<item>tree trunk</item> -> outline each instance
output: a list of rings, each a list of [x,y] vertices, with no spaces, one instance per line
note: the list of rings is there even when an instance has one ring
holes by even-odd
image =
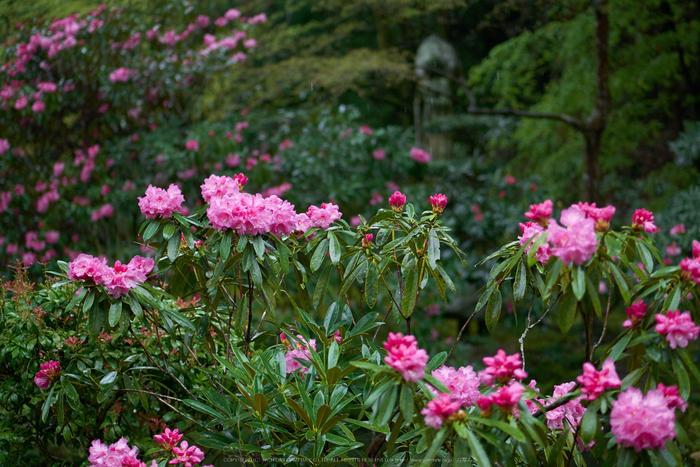
[[[599,168],[599,159],[603,129],[599,130],[585,130],[583,133],[585,141],[584,153],[583,176],[583,201],[591,203],[594,202],[600,202],[599,196],[599,181],[600,177]]]

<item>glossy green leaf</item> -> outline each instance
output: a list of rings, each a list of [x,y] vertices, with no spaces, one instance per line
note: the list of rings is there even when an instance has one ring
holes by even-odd
[[[487,304],[486,312],[485,317],[485,322],[488,330],[492,331],[498,322],[500,317],[502,306],[502,298],[500,290],[496,289],[489,300]]]

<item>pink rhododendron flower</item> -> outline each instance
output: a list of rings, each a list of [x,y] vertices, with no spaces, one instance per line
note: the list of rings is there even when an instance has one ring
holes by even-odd
[[[425,368],[429,359],[425,350],[418,348],[417,343],[414,336],[410,335],[404,336],[400,333],[395,334],[390,332],[387,341],[383,343],[388,355],[384,358],[385,363],[397,371],[401,373],[405,381],[417,381],[423,378],[425,373]]]
[[[595,223],[595,230],[598,232],[603,232],[607,231],[610,225],[610,221],[616,210],[615,206],[608,206],[601,208],[596,207],[596,203],[580,203],[578,205],[579,209],[584,212],[587,218],[592,219]]]
[[[578,425],[586,409],[581,405],[581,401],[584,400],[584,396],[582,396],[546,412],[547,426],[553,430],[563,430],[565,421],[569,427],[574,427]],[[575,381],[559,385],[555,385],[552,398],[543,403],[545,407],[554,403],[556,400],[572,391],[576,385]]]
[[[40,370],[35,375],[34,380],[38,387],[42,389],[45,389],[49,387],[52,381],[54,381],[60,377],[61,373],[61,369],[60,362],[56,361],[50,361],[40,365]]]
[[[572,264],[579,265],[587,261],[595,254],[598,245],[598,241],[596,237],[595,222],[591,219],[586,217],[584,212],[579,209],[575,204],[569,208],[563,211],[560,218],[563,227],[558,224],[555,220],[551,220],[549,226],[547,234],[547,238],[552,247],[551,249],[552,255],[559,257],[566,264],[574,263]]]
[[[412,159],[420,164],[425,164],[430,162],[431,158],[430,154],[422,149],[416,147],[412,147],[410,151],[410,155],[411,159]]]
[[[681,249],[677,244],[676,242],[672,242],[671,244],[666,247],[666,252],[668,256],[675,256],[680,255],[682,250]]]
[[[686,230],[684,224],[680,224],[673,226],[670,230],[670,234],[673,235],[685,234]]]
[[[359,133],[362,133],[368,135],[372,135],[373,133],[372,128],[367,125],[365,125],[358,128]]]
[[[461,367],[457,370],[453,367],[448,367],[444,365],[439,368],[431,372],[431,375],[443,383],[449,390],[449,395],[451,400],[458,403],[460,407],[468,407],[474,404],[481,395],[478,389],[480,381],[477,375],[471,366]]]
[[[278,150],[283,151],[289,148],[294,146],[294,143],[287,139],[286,138],[283,142],[278,145]]]
[[[32,111],[36,113],[40,113],[44,111],[45,109],[45,103],[42,101],[37,101],[33,103],[32,107]]]
[[[25,96],[21,96],[20,98],[15,101],[14,108],[17,110],[21,110],[26,107],[27,103],[27,97]]]
[[[661,392],[664,396],[667,402],[669,408],[674,409],[672,408],[678,407],[683,413],[688,408],[688,404],[679,394],[677,386],[666,386],[662,383],[658,383],[657,390]]]
[[[162,448],[167,451],[172,451],[175,446],[177,446],[183,435],[179,433],[179,429],[171,430],[167,427],[164,432],[164,433],[154,436],[154,440],[161,445]]]
[[[144,216],[149,219],[155,219],[159,217],[170,218],[173,212],[181,212],[184,198],[180,189],[177,185],[171,184],[167,191],[149,184],[147,189],[143,198],[139,197],[139,207]]]
[[[432,208],[433,213],[439,214],[442,213],[446,206],[447,202],[447,197],[442,194],[436,194],[431,196],[430,197],[430,201]]]
[[[306,213],[311,222],[311,226],[321,228],[325,230],[329,228],[331,224],[342,217],[342,215],[337,206],[331,203],[322,203],[320,208],[312,205],[308,209]]]
[[[227,25],[228,23],[228,21],[226,17],[218,17],[214,22],[214,24],[218,27],[223,27]]]
[[[628,328],[634,327],[638,325],[642,320],[644,315],[648,309],[648,306],[642,301],[644,300],[640,300],[630,305],[632,306],[626,308],[626,313],[629,319],[625,320],[623,323],[623,327]]]
[[[224,16],[227,20],[232,21],[237,19],[240,18],[241,14],[239,10],[232,8],[227,11]]]
[[[700,261],[694,258],[684,258],[680,263],[681,274],[681,278],[685,281],[693,281],[696,283],[700,284]]]
[[[114,83],[123,82],[127,82],[135,72],[135,70],[131,70],[125,67],[121,67],[109,74],[109,78],[110,82]]]
[[[398,191],[396,191],[390,196],[388,201],[391,207],[394,212],[398,213],[402,212],[404,206],[406,202],[406,196]]]
[[[195,152],[199,150],[199,144],[197,140],[191,139],[193,140],[188,140],[185,147],[187,149]]]
[[[46,242],[50,244],[55,244],[57,243],[60,236],[60,232],[53,230],[52,231],[48,231],[45,236]]]
[[[90,255],[80,253],[76,258],[76,259],[69,263],[68,277],[72,280],[92,280],[95,284],[100,285],[104,283],[104,277],[109,268],[106,263],[106,259],[102,258],[96,258]]]
[[[237,154],[228,154],[228,155],[225,162],[227,166],[233,168],[233,167],[237,167],[240,163],[240,156]]]
[[[382,160],[386,158],[386,152],[381,148],[376,148],[372,153],[373,158],[376,160]]]
[[[583,364],[583,374],[577,377],[577,381],[582,385],[582,393],[587,395],[588,400],[594,400],[608,388],[613,388],[621,386],[621,382],[616,372],[614,363],[612,359],[607,359],[603,364],[602,370],[599,372],[591,363],[587,362]]]
[[[692,320],[690,312],[686,311],[682,313],[678,310],[673,311],[669,310],[666,315],[662,314],[655,315],[656,326],[655,329],[658,334],[665,335],[672,349],[679,347],[683,348],[687,347],[689,341],[697,339],[700,331],[700,327],[696,325]]]
[[[421,414],[425,416],[425,424],[435,429],[439,429],[444,422],[448,420],[451,415],[459,410],[460,406],[458,402],[453,402],[449,394],[440,394],[437,398],[428,402],[426,408],[422,409]]]
[[[541,234],[547,236],[545,229],[539,224],[532,222],[528,222],[525,224],[520,223],[522,234],[519,238],[520,246],[525,245],[532,237],[532,241],[525,247],[525,254],[529,253],[531,248]],[[548,262],[551,254],[549,243],[545,242],[539,246],[537,251],[533,255],[540,263],[545,264]]]
[[[639,209],[634,212],[632,223],[632,227],[635,231],[639,231],[643,230],[648,233],[656,233],[658,230],[654,223],[654,217],[652,213],[644,209]]]
[[[8,140],[6,139],[0,139],[0,155],[5,153],[9,150],[11,146]]]
[[[211,176],[204,180],[204,184],[201,185],[201,192],[205,202],[209,202],[212,197],[222,197],[228,195],[235,195],[240,192],[239,185],[233,178],[226,176],[219,176],[212,174]]]
[[[478,375],[481,383],[487,386],[492,386],[497,382],[503,384],[514,378],[518,380],[522,380],[527,377],[527,373],[522,368],[522,362],[518,353],[508,356],[503,349],[499,349],[494,357],[484,357],[483,361],[487,368],[479,372]]]
[[[38,83],[37,88],[41,91],[47,93],[53,93],[57,91],[58,87],[55,83],[49,82],[42,82]]]
[[[242,192],[244,188],[248,181],[248,178],[242,173],[240,173],[233,176],[233,179],[238,183],[239,189]]]
[[[675,436],[675,414],[673,409],[668,407],[668,403],[662,391],[656,390],[650,390],[645,396],[639,388],[630,387],[620,394],[617,400],[613,402],[613,406],[610,416],[611,431],[616,438],[616,442],[624,447],[633,447],[638,452],[644,449],[664,449],[666,441],[672,440]]]
[[[525,217],[538,224],[544,227],[547,227],[550,218],[552,214],[552,200],[545,200],[543,203],[530,205],[530,211],[525,213]]]
[[[254,16],[248,19],[248,23],[251,24],[266,23],[267,21],[267,17],[265,13],[261,13],[259,14]]]
[[[496,391],[487,396],[483,396],[476,400],[476,404],[484,417],[490,417],[493,404],[497,405],[504,414],[512,414],[517,417],[519,414],[516,407],[520,400],[525,389],[520,383],[513,381],[508,385],[502,386]]]
[[[297,340],[293,345],[285,336],[282,332],[280,336],[282,344],[286,346],[288,350],[285,354],[286,372],[290,374],[298,370],[300,374],[308,374],[308,368],[295,359],[310,361],[311,355],[309,348],[316,350],[316,340],[312,339],[308,342],[300,335],[296,336]]]
[[[507,184],[510,185],[514,185],[516,182],[516,178],[513,176],[509,174],[506,174],[505,179]]]
[[[210,18],[204,15],[200,15],[196,18],[195,22],[196,26],[201,29],[207,28],[210,22]]]

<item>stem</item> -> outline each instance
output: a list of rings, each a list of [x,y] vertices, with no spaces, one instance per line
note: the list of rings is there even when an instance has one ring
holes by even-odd
[[[249,271],[247,273],[248,279],[249,293],[248,314],[248,318],[245,336],[245,355],[248,356],[251,339],[252,313],[252,305],[254,298],[253,288],[252,283],[251,275]]]
[[[595,352],[595,351],[601,343],[605,335],[607,326],[611,302],[612,287],[610,287],[609,292],[606,311],[604,320],[603,329],[599,339],[593,347],[592,350],[592,356]]]
[[[461,338],[461,336],[473,317],[474,317],[477,311],[475,310],[470,316],[460,330],[456,339],[454,343],[447,356],[446,360],[449,359]]]

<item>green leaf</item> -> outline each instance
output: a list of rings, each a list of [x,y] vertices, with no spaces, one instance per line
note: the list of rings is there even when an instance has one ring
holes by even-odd
[[[428,255],[427,257],[429,265],[432,270],[436,269],[437,264],[437,260],[440,259],[440,243],[435,229],[431,229],[428,239]]]
[[[364,315],[361,319],[357,321],[356,325],[346,334],[345,338],[346,340],[356,335],[360,334],[381,324],[380,322],[375,322],[375,320],[380,314],[376,312],[372,312]]]
[[[177,230],[173,236],[168,240],[167,251],[168,258],[173,262],[177,257],[179,249],[181,242],[181,237],[179,234],[179,230]]]
[[[484,419],[479,419],[479,422],[485,425],[490,426],[497,428],[510,436],[518,441],[522,442],[526,442],[527,440],[526,436],[519,430],[515,427],[505,422],[500,420]]]
[[[690,381],[689,376],[678,355],[674,353],[672,355],[672,363],[673,371],[677,378],[678,382],[678,386],[679,394],[683,399],[688,400],[690,393]]]
[[[232,235],[231,231],[227,231],[223,233],[219,249],[220,256],[222,261],[226,261],[229,256],[231,251]]]
[[[111,328],[118,324],[121,317],[122,311],[122,300],[118,300],[111,304],[108,317],[108,321]]]
[[[619,239],[612,235],[613,234],[609,234],[605,236],[605,244],[607,248],[607,251],[610,256],[620,256],[622,252],[622,245]]]
[[[159,311],[163,314],[179,324],[183,327],[193,332],[196,332],[196,329],[188,319],[178,311],[165,308]]]
[[[619,456],[615,465],[618,467],[632,467],[637,465],[637,455],[633,449],[629,448],[619,448]]]
[[[77,304],[78,303],[85,298],[89,291],[89,289],[87,288],[82,288],[82,289],[79,294],[76,295],[69,303],[64,310],[68,312],[73,311],[73,309]]]
[[[599,295],[599,291],[594,287],[593,283],[589,277],[586,277],[586,285],[588,293],[589,298],[594,308],[595,313],[599,319],[602,319],[602,310]]]
[[[337,364],[339,353],[339,347],[337,341],[333,338],[329,348],[327,366],[327,368],[334,368]]]
[[[498,284],[494,282],[491,286],[487,288],[480,298],[475,308],[475,312],[478,312],[487,303],[491,296],[498,286]]]
[[[630,299],[629,288],[626,277],[622,273],[614,263],[608,263],[612,272],[626,306],[630,306]]]
[[[257,235],[252,237],[252,242],[255,253],[257,257],[257,258],[262,259],[264,255],[265,251],[265,244],[263,239],[261,235]]]
[[[382,426],[387,424],[393,415],[396,405],[396,401],[398,392],[398,388],[396,385],[392,385],[389,390],[385,392],[383,397],[379,399],[378,410],[375,414],[376,424]]]
[[[332,231],[328,231],[329,246],[329,250],[331,262],[335,265],[339,262],[342,253],[340,244],[337,237]]]
[[[485,320],[487,328],[490,332],[495,327],[499,320],[502,306],[502,299],[501,295],[500,290],[496,289],[489,300],[486,309]]]
[[[600,422],[598,416],[597,411],[593,410],[589,407],[585,412],[581,421],[581,432],[584,445],[587,445],[593,440],[600,429]]]
[[[404,419],[410,423],[412,421],[414,408],[414,391],[413,387],[407,384],[404,384],[401,389],[400,402],[400,409]]]
[[[130,299],[129,303],[132,310],[137,317],[142,318],[143,316],[143,312],[142,307],[140,303],[137,299],[136,297],[132,296]]]
[[[191,407],[216,419],[223,419],[223,414],[211,407],[201,402],[195,400],[189,399],[182,400],[187,406]]]
[[[431,358],[426,367],[426,373],[430,373],[439,367],[443,364],[447,357],[447,352],[443,351],[437,354],[432,358]]]
[[[567,333],[573,325],[575,319],[577,308],[577,301],[575,295],[571,291],[567,291],[563,299],[560,303],[558,313],[558,324],[562,333]]]
[[[116,379],[118,375],[118,371],[112,371],[108,373],[100,380],[99,384],[101,388],[105,388],[111,385]]]
[[[414,310],[416,302],[418,287],[418,274],[419,274],[415,266],[410,269],[405,277],[401,306],[403,318],[407,318],[411,316]]]
[[[527,271],[526,266],[524,261],[521,261],[518,270],[517,270],[513,287],[514,293],[514,300],[518,301],[522,300],[525,294],[527,283]]]
[[[442,446],[447,436],[447,427],[443,426],[438,432],[432,442],[430,448],[426,452],[421,462],[421,465],[427,465],[425,466],[433,465],[436,460],[436,455],[438,451]]]
[[[150,221],[144,232],[143,237],[144,242],[148,242],[155,235],[159,228],[160,224],[158,220],[154,219]]]
[[[52,404],[53,395],[56,385],[53,385],[49,393],[47,398],[42,407],[42,412],[41,416],[42,422],[46,422],[48,415],[49,410],[53,403]]]
[[[90,311],[94,302],[95,297],[95,293],[92,289],[86,297],[83,303],[83,313],[87,315]]]
[[[250,238],[246,235],[241,235],[237,243],[237,247],[236,248],[239,253],[244,252],[245,248],[248,243],[248,238]]]
[[[313,301],[313,305],[316,310],[318,310],[323,301],[324,296],[325,297],[331,274],[332,270],[332,266],[329,266],[324,269],[319,278],[314,289]]]
[[[327,331],[333,331],[333,326],[337,319],[340,309],[337,301],[331,304],[326,312],[323,325]]]
[[[572,283],[571,283],[575,297],[580,302],[583,298],[585,294],[586,289],[586,285],[585,280],[586,280],[586,276],[580,265],[576,267],[576,268],[572,270]]]
[[[366,281],[365,282],[365,297],[367,305],[370,309],[374,308],[377,300],[379,285],[379,273],[378,268],[376,262],[373,261],[369,264]]]
[[[609,358],[613,359],[613,361],[617,361],[624,351],[632,337],[632,334],[627,334],[620,339],[615,345],[612,349],[608,357]]]
[[[653,258],[648,248],[641,242],[636,242],[637,250],[638,251],[643,264],[646,271],[646,275],[649,275],[653,273],[653,266],[654,268]]]
[[[663,310],[677,310],[680,302],[681,294],[681,285],[677,285],[673,293],[674,294],[669,294],[665,301],[663,306]]]
[[[312,272],[318,270],[325,258],[328,250],[328,246],[329,242],[328,239],[323,239],[317,246],[312,256],[310,263],[310,267]]]
[[[480,467],[490,467],[491,463],[489,458],[486,452],[481,444],[471,430],[466,430],[466,436],[467,440],[474,458],[476,459],[477,463]]]
[[[75,388],[70,381],[66,380],[62,380],[62,386],[65,392],[69,399],[75,401],[79,401],[79,396]]]
[[[170,222],[165,225],[165,226],[163,230],[163,238],[166,240],[170,239],[177,229],[177,225],[171,222]]]

